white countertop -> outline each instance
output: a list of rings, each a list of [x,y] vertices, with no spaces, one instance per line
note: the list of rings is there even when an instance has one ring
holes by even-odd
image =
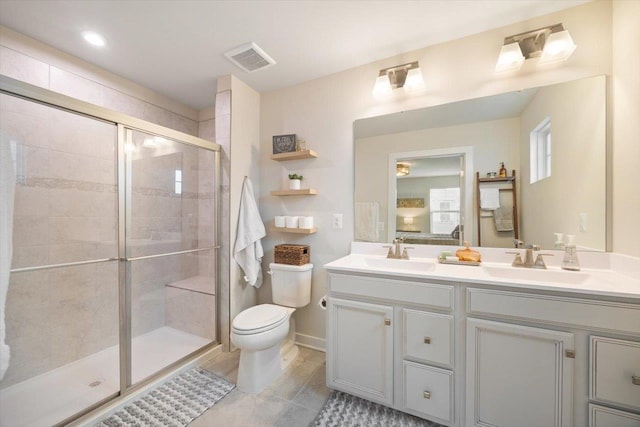
[[[578,253],[579,259],[582,268],[577,272],[562,270],[560,266],[563,256],[563,251],[541,251],[555,256],[545,258],[548,269],[544,270],[511,267],[513,255],[505,254],[506,249],[486,248],[479,248],[483,260],[480,266],[440,264],[437,259],[439,253],[444,250],[450,250],[453,254],[457,248],[427,245],[415,246],[410,260],[386,260],[386,249],[382,248],[382,244],[353,242],[350,254],[325,265],[326,269],[331,272],[346,272],[363,273],[401,278],[421,279],[483,284],[540,290],[613,297],[631,298],[640,301],[640,259],[612,253],[592,252]]]

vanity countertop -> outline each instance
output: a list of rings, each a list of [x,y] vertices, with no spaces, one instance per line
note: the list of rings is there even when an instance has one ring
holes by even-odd
[[[628,298],[640,301],[640,259],[612,253],[579,253],[581,264],[592,268],[583,268],[578,272],[562,270],[559,265],[562,259],[562,251],[543,251],[554,255],[555,261],[547,262],[548,270],[542,270],[511,267],[511,255],[505,258],[504,249],[480,248],[484,261],[478,266],[442,264],[437,261],[439,251],[449,249],[441,246],[428,246],[417,248],[410,260],[387,259],[380,249],[382,244],[361,243],[353,242],[351,254],[324,265],[326,269],[331,272],[370,274],[397,278],[420,279],[484,284],[502,286],[600,296]]]

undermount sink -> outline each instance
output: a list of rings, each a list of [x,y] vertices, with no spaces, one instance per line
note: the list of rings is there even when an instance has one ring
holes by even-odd
[[[551,282],[565,284],[580,284],[585,282],[591,275],[587,273],[571,271],[557,270],[551,270],[524,268],[508,267],[497,267],[483,266],[484,270],[491,276],[498,278],[542,282]]]
[[[381,257],[367,256],[354,258],[354,264],[359,264],[359,266],[364,266],[378,269],[413,272],[421,272],[434,271],[436,266],[434,262],[426,261],[418,259],[393,259]]]

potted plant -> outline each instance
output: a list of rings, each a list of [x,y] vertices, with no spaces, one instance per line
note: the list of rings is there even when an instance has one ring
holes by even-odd
[[[294,173],[288,175],[290,181],[289,182],[289,189],[292,190],[299,190],[301,187],[301,181],[303,180],[303,176]]]

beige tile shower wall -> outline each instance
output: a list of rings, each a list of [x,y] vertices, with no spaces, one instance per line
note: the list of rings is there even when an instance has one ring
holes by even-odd
[[[117,262],[11,274],[6,309],[7,343],[11,349],[10,365],[0,387],[4,388],[95,353],[105,348],[118,344],[118,309]]]
[[[197,111],[153,92],[137,84],[110,73],[95,66],[0,25],[0,74],[66,95],[192,135],[198,135],[198,115]]]

